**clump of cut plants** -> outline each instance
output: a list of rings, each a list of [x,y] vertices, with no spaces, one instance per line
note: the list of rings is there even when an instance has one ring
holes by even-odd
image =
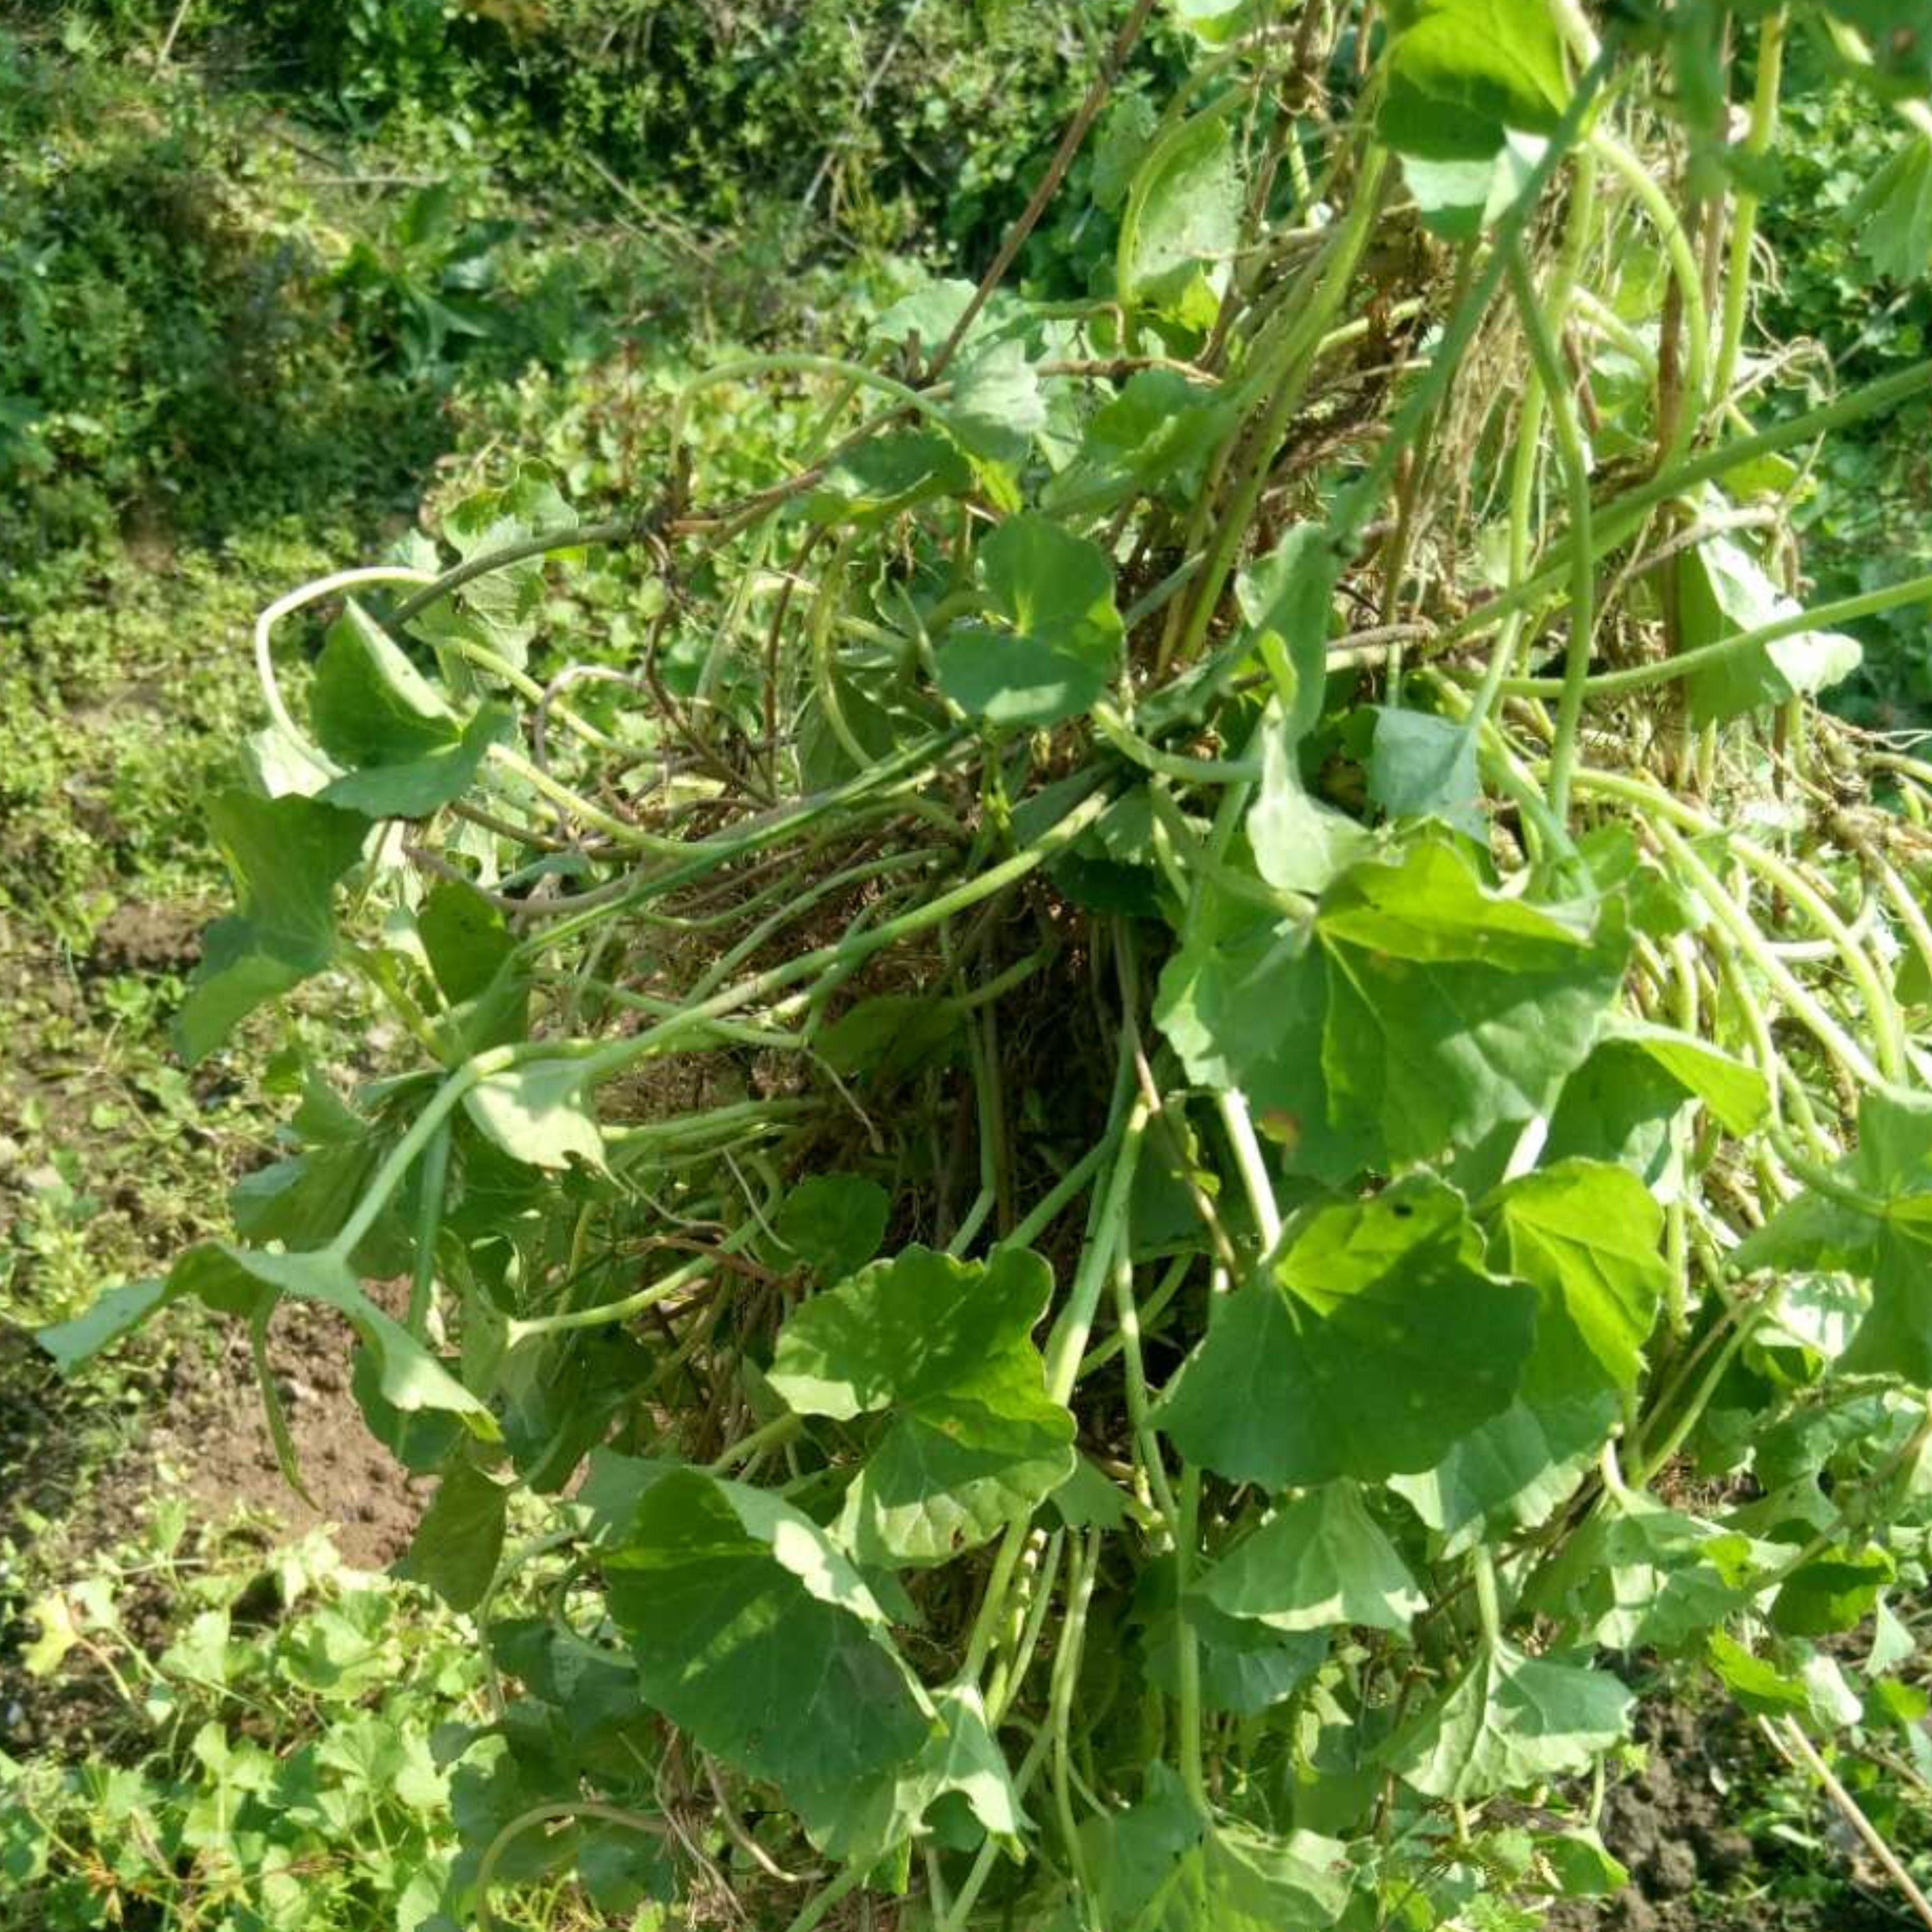
[[[568,1876],[684,1923],[1054,1928],[1430,1928],[1618,1888],[1597,1813],[1640,1699],[1703,1672],[1798,1760],[1924,1752],[1924,1694],[1898,1593],[1920,1575],[1931,1486],[1930,764],[1816,709],[1859,658],[1849,624],[1932,600],[1930,578],[1808,608],[1786,512],[1816,442],[1932,390],[1932,362],[1780,414],[1751,311],[1787,35],[1820,34],[1911,141],[1927,110],[1915,28],[1885,0],[1740,16],[1429,0],[1379,16],[1182,0],[1193,64],[1164,103],[1108,94],[1151,5],[1129,19],[1022,224],[981,283],[934,282],[880,314],[853,356],[754,356],[677,392],[656,492],[591,523],[535,467],[461,504],[394,560],[304,586],[265,616],[255,643],[269,721],[209,819],[236,882],[178,1015],[188,1058],[274,1051],[279,1015],[354,976],[409,1044],[374,1080],[294,1060],[284,1156],[236,1190],[234,1232],[42,1338],[73,1361],[190,1296],[266,1333],[290,1296],[348,1317],[362,1412],[401,1466],[437,1485],[405,1568],[476,1622],[494,1714],[437,1739],[464,1840],[432,1922],[485,1925],[520,1888]],[[1033,301],[1004,274],[1068,178],[1112,249],[1085,300]],[[751,494],[715,490],[714,411],[762,389],[806,400],[793,448]],[[337,611],[312,664],[290,646],[302,609]]]

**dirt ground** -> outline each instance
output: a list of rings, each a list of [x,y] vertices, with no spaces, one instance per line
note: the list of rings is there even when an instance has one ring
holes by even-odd
[[[157,1364],[140,1435],[77,1496],[58,1444],[65,1391],[20,1352],[32,1346],[23,1335],[6,1338],[10,1403],[0,1460],[11,1499],[52,1520],[67,1520],[66,1538],[80,1550],[111,1544],[130,1532],[154,1496],[178,1487],[208,1522],[220,1526],[238,1520],[266,1533],[292,1537],[326,1525],[348,1561],[359,1568],[382,1568],[404,1552],[427,1501],[428,1484],[409,1476],[368,1432],[349,1387],[353,1334],[334,1311],[291,1300],[278,1310],[269,1337],[269,1360],[287,1419],[306,1497],[290,1488],[277,1460],[245,1336],[239,1324],[221,1324],[205,1336],[184,1336]]]
[[[1604,1842],[1630,1872],[1631,1882],[1621,1894],[1602,1903],[1569,1902],[1555,1907],[1545,1921],[1548,1932],[1895,1932],[1910,1921],[1894,1894],[1859,1883],[1855,1848],[1847,1848],[1852,1883],[1815,1906],[1775,1888],[1761,1898],[1750,1897],[1748,1876],[1769,1877],[1762,1863],[1765,1849],[1736,1827],[1733,1792],[1740,1764],[1756,1749],[1747,1719],[1733,1708],[1694,1710],[1666,1704],[1645,1708],[1638,1732],[1650,1753],[1645,1771],[1607,1793],[1600,1827]]]
[[[140,1403],[130,1414],[103,1416],[60,1381],[20,1330],[0,1330],[0,1529],[24,1547],[26,1565],[72,1580],[88,1574],[93,1556],[137,1539],[158,1497],[184,1495],[201,1523],[225,1532],[227,1548],[254,1544],[262,1552],[317,1527],[328,1527],[346,1561],[360,1569],[382,1569],[404,1552],[427,1502],[430,1484],[409,1477],[367,1430],[349,1388],[352,1334],[332,1310],[284,1303],[271,1330],[269,1352],[308,1498],[296,1494],[284,1479],[263,1413],[244,1331],[235,1324],[181,1334],[149,1345],[150,1389],[130,1368],[124,1387]],[[27,1617],[0,1620],[0,1748],[19,1755],[53,1746],[72,1756],[92,1742],[111,1748],[122,1715],[97,1671],[64,1672],[47,1681],[28,1676],[21,1654],[34,1633]],[[144,1583],[140,1568],[123,1576],[119,1612],[136,1640],[156,1646],[168,1641],[178,1609],[158,1578]],[[103,1432],[118,1437],[118,1452],[103,1456]],[[36,1550],[38,1521],[50,1546]]]

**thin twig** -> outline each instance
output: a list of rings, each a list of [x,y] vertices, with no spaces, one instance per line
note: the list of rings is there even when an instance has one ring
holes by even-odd
[[[1055,194],[1110,92],[1152,11],[1155,0],[1141,0],[1123,26],[1078,111],[1067,128],[1046,171],[943,346],[932,360],[926,373],[928,381],[937,377],[951,361],[978,314],[1004,278]]]
[[[1922,1923],[1932,1929],[1932,1903],[1819,1752],[1796,1720],[1786,1718],[1778,1727],[1761,1718],[1759,1722],[1774,1745],[1787,1758],[1795,1751],[1835,1808],[1910,1903]]]

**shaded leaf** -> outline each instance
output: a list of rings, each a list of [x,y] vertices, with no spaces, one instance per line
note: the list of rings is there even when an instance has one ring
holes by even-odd
[[[508,1491],[504,1486],[466,1461],[457,1461],[447,1470],[415,1532],[409,1550],[398,1567],[398,1574],[428,1586],[454,1610],[470,1611],[482,1600],[494,1576],[502,1548]]]
[[[1378,709],[1368,778],[1369,797],[1391,818],[1434,818],[1478,841],[1486,842],[1489,829],[1481,808],[1474,735],[1467,727],[1448,718],[1386,706]]]
[[[875,1182],[859,1175],[840,1173],[808,1176],[790,1190],[776,1222],[778,1237],[826,1285],[838,1282],[866,1264],[877,1252],[885,1232],[890,1202],[885,1190]]]
[[[1009,518],[979,547],[979,566],[988,597],[1010,629],[974,626],[956,626],[938,649],[939,680],[945,694],[970,714],[1004,726],[1053,724],[1086,710],[1106,691],[1118,668],[1124,631],[1114,604],[1113,570],[1099,546],[1070,535],[1037,512],[1022,512]]]
[[[931,1710],[884,1632],[884,1614],[850,1560],[812,1520],[767,1494],[684,1468],[665,1474],[643,1492],[628,1524],[603,1556],[611,1616],[634,1648],[641,1694],[707,1750],[758,1776],[807,1790],[867,1780],[910,1760],[928,1742]]]

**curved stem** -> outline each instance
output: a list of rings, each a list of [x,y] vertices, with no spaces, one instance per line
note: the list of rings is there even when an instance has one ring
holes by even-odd
[[[1606,129],[1600,127],[1591,137],[1595,151],[1640,202],[1662,241],[1682,304],[1688,347],[1687,405],[1680,412],[1664,460],[1666,464],[1678,455],[1696,431],[1709,391],[1710,323],[1696,254],[1674,207],[1643,161]]]
[[[1511,243],[1508,272],[1544,393],[1569,500],[1570,633],[1550,770],[1548,796],[1550,814],[1559,823],[1565,822],[1593,640],[1594,573],[1588,472],[1570,383],[1518,243]]]
[[[268,606],[257,619],[254,632],[254,654],[257,676],[272,719],[311,761],[327,771],[337,769],[295,722],[282,696],[272,660],[272,640],[274,628],[284,617],[313,602],[362,585],[394,582],[434,583],[430,573],[403,566],[376,566],[346,568],[296,587]]]
[[[1760,201],[1756,194],[1742,188],[1734,197],[1720,345],[1709,398],[1712,407],[1721,407],[1731,393],[1748,315],[1752,255]],[[1786,16],[1780,8],[1766,16],[1760,32],[1756,82],[1750,122],[1742,148],[1748,158],[1762,157],[1776,136]]]

